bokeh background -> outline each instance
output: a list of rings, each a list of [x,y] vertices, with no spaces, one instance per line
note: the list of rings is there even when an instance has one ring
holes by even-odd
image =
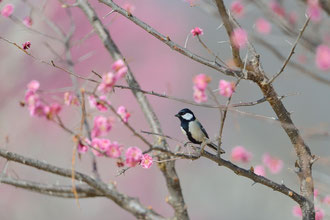
[[[28,82],[35,79],[41,82],[41,88],[50,99],[63,102],[63,92],[72,90],[72,85],[69,74],[36,61],[8,43],[0,40],[0,147],[70,169],[73,145],[72,137],[54,124],[40,118],[31,118],[26,108],[20,107],[19,102],[24,99],[24,93]],[[295,204],[291,199],[268,188],[236,175],[231,171],[203,158],[195,161],[178,160],[176,164],[189,214],[193,220],[206,219],[245,220],[268,219],[293,219],[292,208]],[[128,61],[132,70],[143,89],[186,99],[193,100],[192,77],[203,72],[212,78],[210,89],[217,89],[219,79],[234,80],[177,53],[123,17],[114,13],[102,20],[107,26],[113,38]],[[225,28],[219,28],[221,20],[210,11],[205,9],[203,1],[196,1],[192,8],[188,2],[176,0],[154,0],[130,1],[116,0],[121,5],[129,3],[135,6],[133,14],[182,46],[191,29],[198,26],[204,30],[203,41],[224,60],[230,60],[231,54],[228,43],[217,43],[227,40]],[[111,201],[103,198],[79,199],[80,209],[74,199],[64,199],[46,196],[0,184],[0,219],[6,220],[35,219],[135,219],[132,215],[123,210]],[[287,136],[279,125],[266,120],[230,112],[227,118],[223,138],[223,148],[228,152],[223,157],[230,160],[230,150],[237,145],[242,145],[254,154],[250,164],[239,164],[246,168],[260,164],[262,155],[267,152],[284,160],[284,169],[278,175],[266,174],[270,179],[299,191],[298,179],[293,170],[296,156]],[[282,100],[304,135],[314,131],[329,132],[329,86],[315,81],[288,67],[274,84],[279,95],[295,94]],[[143,204],[151,206],[162,215],[172,216],[172,209],[165,201],[167,192],[164,180],[156,165],[147,170],[137,167],[120,176],[114,160],[98,157],[98,164],[102,179],[107,182],[115,181],[120,191],[139,198]],[[93,30],[80,8],[71,8],[76,28],[73,39],[72,57],[75,64],[74,69],[77,74],[94,77],[92,70],[101,73],[109,71],[113,61],[96,35],[92,34],[87,39],[81,39]],[[184,107],[192,108],[212,138],[218,134],[220,119],[218,110],[187,105],[171,100],[148,96],[151,103],[160,120],[164,133],[184,141],[179,126],[179,121],[173,116]],[[59,42],[33,32],[12,19],[0,17],[0,36],[20,45],[29,39],[32,45],[30,51],[38,59],[48,61],[53,60],[62,66],[66,66],[49,50],[48,43],[62,58],[64,49]],[[45,18],[50,19],[68,32],[70,25],[69,18],[58,1],[27,1],[34,6],[33,10],[22,1],[3,0],[0,4],[2,8],[7,2],[15,5],[14,16],[21,20],[30,13],[33,20],[32,28],[52,36],[57,36],[46,24]],[[314,166],[315,185],[322,197],[330,193],[329,142],[328,137],[314,136],[305,140],[314,154],[322,157]],[[132,116],[129,120],[137,130],[150,130],[135,99],[130,91],[117,89],[110,102],[115,106],[125,105]],[[7,173],[11,176],[46,183],[70,184],[72,180],[62,178],[10,162]],[[147,148],[118,121],[107,138],[129,146]],[[234,94],[233,103],[252,101],[262,98],[261,92],[253,83],[242,81]],[[293,39],[288,37],[273,25],[271,34],[261,37],[272,44],[285,55],[289,53]],[[269,76],[279,71],[282,63],[260,45],[254,44],[261,55],[262,64]],[[255,6],[248,4],[245,9],[245,17],[237,20],[251,35],[256,33],[253,25],[256,19],[264,15]],[[70,129],[78,129],[81,115],[78,107],[64,107],[61,116]],[[306,66],[316,73],[328,78],[329,72],[322,72],[316,69],[313,55],[299,45],[292,59],[296,61],[299,54],[307,56]],[[276,117],[267,102],[256,106],[240,108],[240,110],[271,117]],[[297,11],[299,27],[303,24],[305,9],[304,3],[284,2],[288,11]],[[212,59],[195,38],[189,37],[187,48],[204,57]],[[91,174],[91,163],[89,155],[83,155],[76,165],[77,170]],[[101,18],[112,9],[96,1],[89,1]],[[91,89],[93,84],[79,80],[80,87]],[[329,18],[324,14],[323,28],[329,25]],[[172,150],[177,147],[177,142],[169,141]],[[99,113],[94,110],[90,110],[90,119]],[[218,95],[220,102],[224,104],[227,100]],[[330,208],[325,206],[325,210],[329,219]],[[1,168],[6,161],[0,158]],[[125,85],[124,80],[118,83]],[[232,1],[224,1],[229,5]]]

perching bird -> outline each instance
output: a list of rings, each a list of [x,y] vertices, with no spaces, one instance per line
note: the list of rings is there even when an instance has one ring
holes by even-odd
[[[206,131],[201,124],[196,118],[193,113],[190,109],[184,108],[186,109],[182,109],[178,114],[174,115],[179,118],[181,122],[181,129],[182,131],[191,142],[197,144],[201,144],[205,141],[207,141],[207,146],[208,146],[217,151],[217,146],[214,144],[208,141],[209,137]],[[220,153],[225,153],[225,151],[221,149],[220,148]]]

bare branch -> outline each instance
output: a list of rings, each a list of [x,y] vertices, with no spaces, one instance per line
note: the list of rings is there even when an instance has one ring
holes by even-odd
[[[23,180],[19,180],[4,176],[0,176],[0,182],[6,184],[14,186],[20,188],[35,192],[50,196],[60,197],[65,198],[75,198],[75,197],[72,191],[72,185],[63,185],[47,184],[43,184],[31,181]],[[104,197],[104,195],[89,186],[84,184],[85,185],[76,185],[75,187],[78,194],[79,198],[103,197]]]
[[[130,197],[117,191],[115,185],[111,184],[107,184],[101,181],[82,173],[75,171],[75,178],[76,180],[84,182],[97,191],[113,201],[118,205],[132,214],[139,219],[165,219],[150,208],[145,207],[141,204],[137,198]],[[71,169],[66,169],[55,166],[42,161],[37,160],[22,156],[18,154],[10,152],[6,150],[0,149],[0,156],[9,160],[26,165],[26,166],[30,166],[43,171],[70,178],[72,177]]]

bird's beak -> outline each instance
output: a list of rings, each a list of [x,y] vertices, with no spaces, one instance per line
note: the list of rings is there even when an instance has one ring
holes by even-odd
[[[181,115],[177,114],[174,116],[179,118],[180,116]]]

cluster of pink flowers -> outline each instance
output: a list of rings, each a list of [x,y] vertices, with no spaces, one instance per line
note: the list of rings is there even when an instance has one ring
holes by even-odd
[[[323,45],[319,45],[316,50],[316,55],[315,60],[317,67],[321,70],[325,71],[330,70],[330,47],[326,45],[322,44]]]
[[[271,156],[267,153],[265,153],[262,158],[262,160],[264,164],[269,170],[272,174],[276,174],[280,172],[282,170],[284,163],[283,165],[283,161],[277,158]]]
[[[2,9],[1,11],[1,15],[5,17],[7,17],[11,16],[14,10],[14,5],[10,4],[6,4]]]
[[[243,17],[244,15],[244,7],[242,3],[240,2],[242,1],[237,0],[232,2],[230,7],[231,9],[231,10],[236,17]]]
[[[235,28],[233,31],[232,36],[231,34],[231,39],[235,47],[240,48],[244,48],[246,45],[248,40],[248,36],[246,31],[242,28]]]
[[[191,30],[191,34],[195,37],[196,36],[203,35],[203,30],[201,28],[197,27],[195,27],[195,28]]]
[[[51,119],[61,111],[61,106],[57,103],[53,103],[49,105],[46,105],[42,103],[39,96],[37,92],[40,86],[40,85],[39,81],[33,80],[27,85],[27,90],[25,96],[25,102],[27,105],[31,116],[47,117],[45,118],[50,119]]]
[[[100,96],[98,101],[97,99],[96,101],[96,99],[93,95],[89,95],[91,96],[88,96],[89,103],[91,108],[95,108],[99,110],[101,112],[106,112],[108,109],[107,105],[110,105],[111,104],[110,101],[107,101],[107,97],[104,95]]]
[[[120,116],[123,122],[126,123],[128,122],[128,119],[131,115],[130,114],[124,106],[120,106],[119,108],[118,106],[117,112]]]
[[[112,142],[108,139],[94,138],[91,143],[91,146],[93,146],[92,152],[93,152],[95,156],[100,157],[104,156],[105,155],[111,158],[119,158],[121,155],[123,147],[116,142]]]
[[[195,101],[195,102],[199,103],[207,101],[206,89],[208,85],[211,80],[211,78],[204,74],[200,74],[196,76],[195,76],[193,80],[194,85],[193,88],[194,92],[193,97]]]
[[[108,133],[111,129],[113,125],[113,121],[114,121],[111,117],[97,116],[94,119],[94,123],[92,131],[92,136],[93,138],[107,135]]]
[[[219,83],[219,94],[223,96],[228,97],[228,98],[232,96],[232,95],[235,91],[235,84],[233,82],[229,82],[225,80],[220,80]]]
[[[237,146],[233,148],[231,152],[231,159],[236,162],[240,162],[245,163],[251,162],[250,161],[252,157],[252,154],[246,150],[243,146]]]
[[[263,18],[259,18],[259,20],[258,18],[255,24],[256,30],[260,33],[266,35],[270,33],[271,31],[271,25],[268,21]]]
[[[310,17],[312,21],[317,22],[319,22],[321,19],[321,8],[319,4],[319,0],[308,0],[307,3],[308,6],[307,11],[308,16]]]
[[[123,60],[119,59],[121,60],[117,60],[112,66],[112,68],[114,72],[109,72],[103,75],[102,77],[102,81],[98,87],[99,88],[97,89],[103,93],[107,93],[111,91],[116,82],[125,76],[128,70]]]
[[[138,164],[139,164],[144,168],[150,168],[152,164],[153,163],[152,158],[149,154],[142,154],[142,150],[137,147],[129,147],[126,151],[125,155],[126,159],[125,162],[128,167],[134,167]]]

